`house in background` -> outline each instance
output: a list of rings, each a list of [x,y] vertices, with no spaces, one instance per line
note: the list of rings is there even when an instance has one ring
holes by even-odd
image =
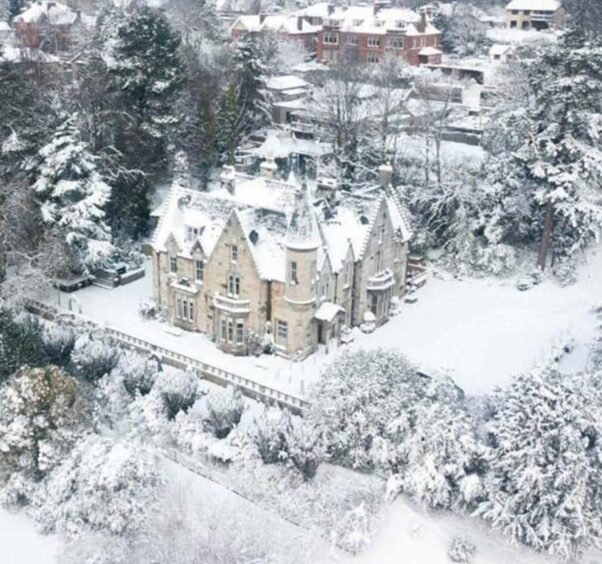
[[[38,0],[13,19],[14,32],[16,43],[20,46],[32,49],[40,49],[53,53],[64,50],[69,47],[72,42],[75,29],[81,22],[81,14],[62,3],[48,0]]]
[[[499,44],[495,44],[490,47],[489,53],[489,58],[491,62],[507,63],[511,62],[514,58],[514,48],[510,45]]]
[[[507,24],[508,28],[526,30],[535,30],[556,29],[564,27],[566,20],[566,12],[559,0],[513,0],[506,5]]]
[[[170,323],[187,330],[206,333],[214,339],[220,349],[235,354],[248,354],[250,340],[257,336],[271,338],[278,354],[300,360],[315,351],[319,345],[339,340],[344,327],[358,326],[367,320],[378,326],[388,321],[392,302],[405,293],[408,248],[411,234],[405,210],[396,191],[391,186],[391,167],[380,167],[381,183],[359,193],[340,195],[334,181],[322,178],[311,184],[278,181],[273,178],[273,166],[263,166],[261,176],[247,176],[225,166],[220,178],[220,186],[208,192],[200,192],[175,184],[166,203],[153,240],[153,277],[154,299]]]

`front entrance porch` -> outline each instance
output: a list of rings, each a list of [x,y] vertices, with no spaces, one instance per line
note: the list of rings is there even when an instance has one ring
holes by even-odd
[[[344,318],[345,309],[340,306],[331,302],[323,302],[316,311],[314,318],[317,325],[317,338],[318,344],[324,345],[328,353],[330,343],[334,341],[336,344],[340,344],[340,336],[341,328]]]

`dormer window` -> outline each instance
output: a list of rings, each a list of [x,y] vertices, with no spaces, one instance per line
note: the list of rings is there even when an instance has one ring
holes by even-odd
[[[233,263],[237,263],[238,261],[238,248],[237,244],[232,244],[231,247],[231,262]]]
[[[170,272],[173,273],[177,273],[178,270],[177,265],[177,257],[173,256],[171,257],[170,258]]]
[[[193,241],[197,239],[201,234],[202,232],[202,228],[187,226],[186,231],[186,237],[188,241]]]
[[[196,259],[198,260],[195,260],[195,280],[199,282],[202,282],[204,277],[204,262],[201,260]]]

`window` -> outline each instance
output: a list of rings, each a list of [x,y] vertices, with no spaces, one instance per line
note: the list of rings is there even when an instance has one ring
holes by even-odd
[[[170,257],[170,272],[173,273],[177,273],[177,258],[175,257]]]
[[[369,38],[368,36],[368,41],[367,43],[369,47],[380,47],[381,44],[380,39],[379,37],[371,36]]]
[[[231,247],[231,262],[233,263],[237,263],[238,261],[238,247],[236,244],[232,244]]]
[[[376,253],[375,260],[375,272],[377,273],[381,272],[382,268],[382,254],[380,250]]]
[[[325,33],[323,37],[323,43],[328,44],[334,45],[338,44],[338,34],[334,33]]]
[[[276,320],[276,325],[275,340],[277,345],[286,346],[288,342],[288,325],[286,321]]]
[[[367,56],[367,62],[370,63],[378,63],[379,61],[379,57],[374,53],[368,53]]]
[[[240,293],[240,278],[235,275],[229,275],[228,280],[228,295],[232,297],[238,297]]]
[[[221,324],[220,322],[221,332],[221,339],[224,341],[228,340],[227,339],[227,321],[225,318],[221,318]]]
[[[358,39],[356,35],[349,35],[347,41],[348,45],[357,46],[358,42]]]
[[[176,300],[176,317],[179,319],[183,318],[182,317],[182,302],[181,298],[178,297]]]
[[[297,262],[293,261],[291,261],[290,266],[290,274],[289,278],[290,280],[290,284],[295,285],[299,284],[298,277],[298,267]]]
[[[204,273],[204,262],[201,260],[196,260],[195,263],[195,278],[196,280],[201,282],[203,281]]]
[[[233,323],[232,319],[228,319],[227,321],[228,337],[228,339],[227,337],[228,342],[233,342]]]
[[[389,47],[394,49],[398,49],[402,48],[402,39],[397,37],[396,37],[389,39]]]
[[[236,343],[241,345],[244,341],[244,321],[242,320],[237,320],[236,325]]]
[[[370,310],[376,317],[378,314],[378,295],[374,293],[373,293],[371,294],[370,295]]]
[[[185,298],[183,301],[182,299],[182,318],[184,319],[188,319],[189,315],[188,314],[188,302]]]
[[[187,226],[187,241],[191,241],[199,237],[201,231],[197,228],[195,227]]]
[[[195,302],[191,301],[189,303],[189,319],[192,323],[194,320],[194,303]]]

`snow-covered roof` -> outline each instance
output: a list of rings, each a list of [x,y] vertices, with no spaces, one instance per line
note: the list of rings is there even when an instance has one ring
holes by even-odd
[[[556,12],[561,6],[560,0],[513,0],[506,5],[506,10],[521,10],[544,11]]]
[[[292,155],[321,156],[332,152],[332,148],[330,144],[308,139],[300,139],[293,136],[288,132],[284,131],[282,132],[269,132],[264,142],[258,147],[251,150],[251,153],[261,158],[286,158]],[[285,103],[278,104],[284,107]]]
[[[502,55],[503,55],[509,52],[514,51],[513,50],[512,46],[508,45],[500,44],[495,44],[490,47],[489,53],[491,56]]]
[[[272,15],[260,15],[244,15],[237,18],[230,29],[238,29],[253,33],[265,31],[270,31],[290,34],[292,35],[297,34],[314,33],[320,30],[321,26],[315,26],[302,18],[292,15],[282,15],[278,14]]]
[[[442,51],[436,48],[432,47],[428,46],[430,47],[424,47],[420,50],[418,54],[424,56],[442,55]]]
[[[3,21],[0,21],[0,33],[4,33],[12,31],[10,26],[7,22]]]
[[[332,322],[338,314],[346,311],[342,307],[332,302],[326,301],[320,304],[314,315],[315,318],[321,321]]]
[[[283,91],[295,89],[303,89],[309,87],[309,83],[301,78],[294,75],[284,75],[280,76],[276,76],[269,78],[266,85],[271,90]]]
[[[60,59],[53,55],[40,50],[24,47],[16,47],[12,45],[5,44],[0,51],[0,61],[4,61],[14,63],[60,63]]]
[[[301,249],[316,249],[320,266],[328,259],[334,272],[340,271],[348,257],[357,260],[362,258],[370,231],[377,213],[386,206],[397,237],[406,242],[411,236],[409,222],[402,205],[390,187],[384,190],[377,186],[362,194],[348,195],[332,209],[322,200],[315,197],[315,181],[308,185],[291,175],[286,182],[261,176],[253,177],[230,170],[227,180],[233,183],[230,187],[213,187],[207,192],[202,192],[174,183],[164,206],[159,213],[160,218],[153,241],[155,251],[166,252],[175,244],[179,256],[190,258],[199,246],[206,257],[211,255],[226,225],[235,218],[245,234],[259,274],[262,279],[285,281],[286,248]]]
[[[32,23],[37,23],[44,21],[52,25],[70,25],[76,22],[78,18],[78,13],[72,10],[67,6],[59,2],[47,0],[39,0],[13,19],[15,22]]]

